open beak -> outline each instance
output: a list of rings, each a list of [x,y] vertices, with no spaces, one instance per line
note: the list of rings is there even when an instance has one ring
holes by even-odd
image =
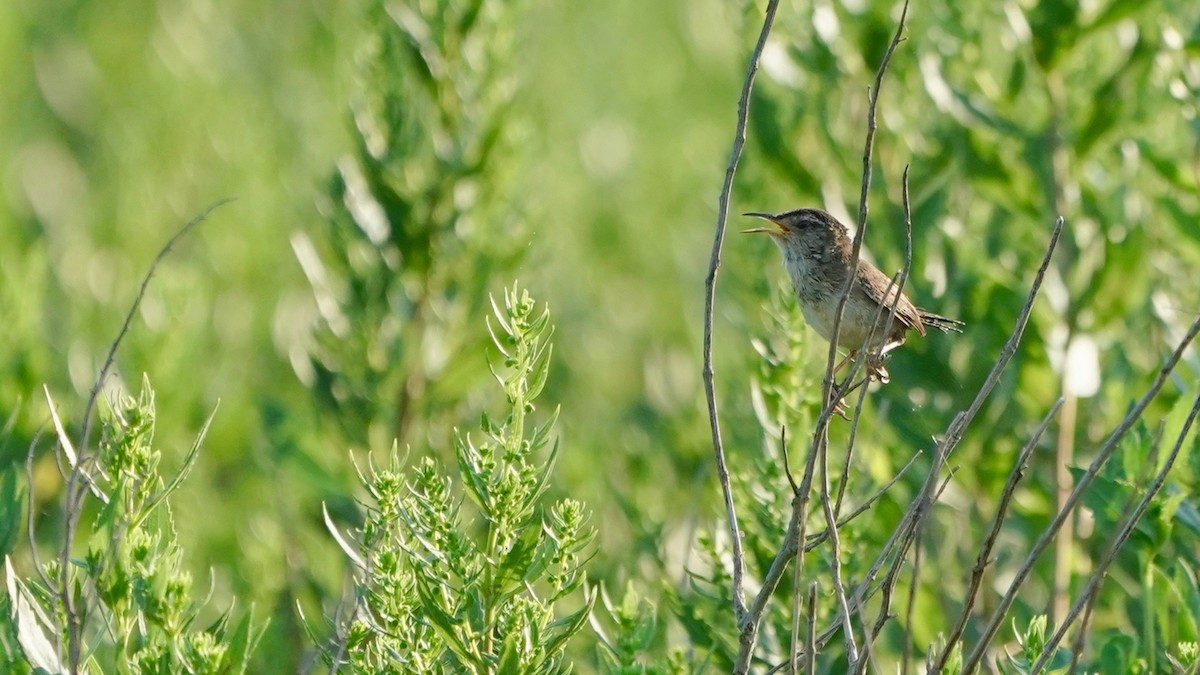
[[[765,233],[774,237],[782,236],[784,233],[782,226],[773,214],[757,212],[749,212],[742,215],[765,219],[776,225],[776,227],[760,227],[743,230],[742,233]]]

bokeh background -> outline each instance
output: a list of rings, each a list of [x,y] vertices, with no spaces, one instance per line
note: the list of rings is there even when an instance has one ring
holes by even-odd
[[[176,497],[174,515],[192,574],[211,583],[214,612],[237,601],[272,619],[260,650],[263,665],[292,670],[313,646],[298,617],[332,614],[346,591],[346,562],[320,520],[324,503],[341,523],[354,524],[357,483],[349,454],[402,452],[451,458],[450,433],[499,400],[486,366],[487,297],[518,280],[550,308],[557,326],[554,368],[542,405],[561,405],[561,452],[553,489],[586,501],[600,536],[590,575],[613,589],[631,582],[650,598],[685,583],[695,532],[722,530],[700,375],[703,287],[742,78],[765,3],[710,0],[584,3],[520,2],[491,12],[478,49],[422,81],[404,55],[404,17],[440,3],[376,3],[131,0],[119,3],[14,0],[0,5],[0,418],[7,419],[0,461],[16,466],[47,419],[43,383],[70,419],[79,419],[93,379],[152,258],[178,227],[218,199],[229,198],[160,266],[118,357],[112,388],[136,387],[144,372],[157,389],[158,442],[176,462],[220,402],[196,469]],[[900,174],[910,166],[914,254],[910,293],[924,307],[968,322],[964,336],[916,338],[891,360],[892,383],[870,394],[857,466],[863,493],[894,474],[971,400],[1012,327],[1057,215],[1067,218],[1064,240],[1018,356],[960,450],[938,526],[963,538],[929,536],[947,588],[964,584],[978,539],[1016,452],[1058,395],[1074,410],[1043,442],[997,565],[1013,564],[1055,509],[1055,457],[1084,465],[1200,310],[1200,121],[1200,5],[1185,1],[1008,2],[916,2],[881,96],[867,251],[884,270],[899,270],[904,257]],[[784,0],[763,60],[731,209],[736,213],[820,205],[850,223],[857,208],[868,87],[899,15],[893,3]],[[764,404],[753,394],[769,344],[792,339],[796,384],[815,388],[825,345],[795,321],[786,337],[772,314],[791,314],[776,251],[767,240],[729,234],[718,281],[715,348],[718,391],[733,471],[751,473],[775,451],[762,420],[810,421],[817,396]],[[1142,588],[1155,569],[1180,603],[1194,598],[1174,563],[1195,564],[1197,531],[1171,514],[1112,583],[1115,593]],[[61,479],[44,441],[32,474],[39,545],[61,536]],[[1194,349],[1146,420],[1152,433],[1200,376]],[[1026,616],[1054,605],[1050,557],[1023,599]],[[858,544],[891,527],[919,480],[905,481]],[[1104,533],[1082,522],[1071,574],[1084,575]],[[1176,469],[1174,494],[1192,509],[1200,456]],[[1105,626],[1141,626],[1138,605],[1113,601]],[[392,235],[373,238],[366,190],[382,206]],[[25,538],[5,543],[19,565],[30,566]],[[686,632],[667,630],[657,649],[685,644]],[[926,642],[945,626],[930,622]]]

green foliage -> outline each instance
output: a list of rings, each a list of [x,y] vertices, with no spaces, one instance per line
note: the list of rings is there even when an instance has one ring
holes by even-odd
[[[8,555],[15,547],[20,537],[23,523],[23,509],[27,496],[27,487],[20,478],[20,466],[15,464],[10,464],[0,471],[0,554]],[[7,434],[0,430],[0,438],[4,438]]]
[[[383,444],[388,438],[415,439],[443,423],[476,379],[451,355],[474,351],[484,338],[473,320],[483,309],[485,291],[497,274],[512,268],[522,255],[522,228],[507,189],[513,161],[509,155],[518,125],[508,112],[517,89],[512,72],[514,16],[521,3],[482,3],[475,0],[448,0],[440,2],[407,3],[369,2],[369,32],[360,49],[360,75],[353,101],[355,152],[341,161],[319,200],[324,226],[313,235],[298,230],[292,244],[313,288],[319,315],[307,378],[323,408],[353,442]]]
[[[96,455],[78,459],[65,435],[59,435],[70,468],[78,461],[81,467],[74,480],[86,481],[99,509],[82,523],[90,523],[90,535],[81,559],[72,554],[65,569],[56,558],[45,563],[35,579],[17,579],[10,562],[7,570],[11,628],[29,665],[53,672],[76,665],[62,650],[68,641],[81,643],[86,672],[103,673],[243,673],[263,628],[253,626],[249,612],[235,621],[232,608],[205,627],[196,626],[202,607],[194,601],[192,576],[182,567],[183,549],[179,545],[168,499],[190,472],[207,428],[201,431],[178,472],[166,480],[159,467],[163,454],[154,444],[156,418],[153,392],[145,379],[138,397],[119,395],[108,408],[102,408],[100,441]],[[58,589],[65,587],[74,599],[69,609]],[[84,504],[67,506],[83,513]]]
[[[671,649],[663,665],[656,665],[652,655],[662,637],[653,604],[638,595],[630,584],[621,602],[617,604],[613,602],[604,588],[600,590],[604,618],[593,616],[592,623],[598,637],[599,658],[601,671],[613,675],[681,675],[688,672],[686,657],[681,649]],[[606,623],[610,625],[609,629],[603,628]]]
[[[623,3],[434,0],[293,5],[254,0],[208,3],[0,3],[0,315],[0,457],[0,542],[16,569],[0,629],[0,672],[29,670],[17,628],[39,626],[56,655],[57,600],[35,577],[28,546],[45,562],[61,550],[61,473],[54,457],[36,456],[27,481],[21,464],[45,417],[27,404],[43,383],[83,398],[160,230],[220,196],[239,198],[157,274],[114,373],[154,372],[162,418],[183,422],[156,430],[162,458],[130,455],[131,472],[185,464],[190,438],[219,396],[225,407],[185,488],[155,507],[128,474],[125,507],[151,511],[140,523],[89,500],[82,536],[98,517],[143,528],[144,584],[161,599],[142,608],[118,578],[139,560],[82,537],[67,576],[103,575],[110,610],[91,594],[89,621],[108,613],[182,623],[186,605],[161,582],[214,572],[212,605],[226,608],[235,594],[273,612],[251,670],[299,670],[314,647],[297,613],[338,603],[343,557],[322,527],[321,502],[340,520],[353,512],[354,473],[339,449],[423,448],[431,457],[386,464],[391,493],[424,501],[393,526],[408,542],[388,588],[410,618],[406,659],[464,637],[421,617],[427,602],[468,629],[482,637],[482,599],[452,607],[399,572],[459,551],[462,576],[487,546],[485,509],[518,488],[588,502],[601,545],[587,567],[589,580],[643,593],[601,604],[596,635],[582,630],[559,661],[586,673],[726,670],[738,647],[730,597],[730,552],[700,394],[699,316],[717,184],[727,161],[737,87],[762,16],[763,0],[681,0]],[[920,306],[967,321],[965,335],[914,337],[891,357],[892,384],[870,390],[848,479],[835,470],[830,485],[854,508],[917,455],[907,474],[842,533],[845,577],[855,585],[881,550],[924,475],[933,441],[974,394],[1009,331],[1055,215],[1065,215],[1067,232],[1018,354],[949,463],[958,468],[919,543],[921,570],[902,569],[893,615],[874,646],[875,665],[919,667],[922,654],[956,618],[977,549],[1017,450],[1054,399],[1073,388],[1070,345],[1092,344],[1098,389],[1074,396],[1074,424],[1056,420],[1033,455],[964,635],[969,650],[994,601],[1056,509],[1055,452],[1073,446],[1072,468],[1085,466],[1200,306],[1200,202],[1195,168],[1200,6],[1191,0],[969,3],[935,0],[911,5],[908,28],[883,86],[865,252],[889,273],[903,263],[899,176],[911,164],[914,259],[908,290]],[[782,2],[750,107],[749,139],[731,202],[732,213],[820,205],[851,221],[860,178],[866,94],[901,3]],[[730,235],[722,255],[713,343],[718,400],[747,556],[748,587],[762,577],[785,531],[791,497],[781,450],[784,427],[795,475],[807,446],[826,349],[795,313],[769,242]],[[1095,601],[1079,667],[1102,672],[1161,672],[1196,659],[1200,454],[1191,442],[1113,566]],[[562,336],[540,400],[562,406],[560,424],[570,448],[547,478],[539,461],[501,481],[506,423],[489,418],[469,436],[450,433],[488,400],[475,355],[486,347],[487,290],[518,274],[551,301]],[[1085,497],[1066,566],[1068,587],[1055,589],[1053,553],[1040,559],[995,641],[1025,663],[1031,621],[1076,596],[1163,457],[1200,371],[1194,349]],[[776,665],[789,648],[793,576],[786,573],[767,610],[754,666]],[[828,547],[808,552],[805,572],[819,579],[818,627],[833,626]],[[527,571],[545,565],[538,598],[553,596],[552,561],[537,549]],[[562,530],[571,514],[538,505],[533,523]],[[817,667],[837,673],[846,660],[835,634]],[[24,542],[23,496],[32,492],[37,542]],[[119,646],[96,630],[85,637],[110,664]],[[519,537],[497,565],[524,564],[531,544]],[[830,460],[844,460],[847,427],[835,419]],[[580,610],[579,588],[559,599],[556,617]],[[387,615],[347,637],[373,643]],[[491,583],[498,597],[513,589],[515,571]]]
[[[1091,454],[1144,388],[1198,305],[1194,288],[1180,286],[1198,252],[1190,243],[1200,203],[1195,197],[1192,143],[1197,138],[1194,57],[1199,13],[1185,2],[1131,3],[1118,1],[1083,10],[1060,2],[1025,8],[942,3],[910,6],[908,27],[882,87],[866,252],[888,272],[903,264],[899,177],[910,164],[914,257],[909,292],[919,304],[967,321],[966,339],[916,338],[892,357],[893,384],[870,392],[847,492],[852,504],[863,496],[860,485],[885,481],[965,406],[1006,338],[1055,214],[1065,216],[1068,230],[1053,267],[1054,287],[1044,293],[1016,359],[950,464],[960,467],[923,543],[924,562],[915,590],[903,578],[897,596],[914,591],[913,626],[900,611],[876,644],[875,658],[899,660],[904,652],[920,654],[954,619],[985,524],[1027,429],[1060,393],[1078,397],[1078,416],[1038,453],[997,551],[993,580],[1014,571],[1054,510],[1053,449],[1076,447],[1067,465],[1087,467]],[[783,47],[767,53],[751,113],[749,150],[736,192],[755,211],[817,202],[850,222],[857,208],[866,99],[861,88],[871,80],[896,19],[899,3],[861,12],[840,3],[815,3],[811,7],[782,11],[773,36]],[[1187,465],[1189,441],[1167,484],[1119,557],[1095,604],[1080,667],[1095,667],[1116,633],[1137,635],[1117,672],[1140,659],[1153,670],[1195,637],[1194,616],[1196,469]],[[1079,591],[1119,525],[1165,454],[1150,438],[1173,439],[1189,407],[1198,366],[1193,357],[1149,410],[1140,434],[1126,442],[1085,496],[1090,523],[1070,549],[1068,588],[1056,592],[1049,577],[1057,561],[1045,554],[1008,618],[1043,614],[1045,598]],[[922,462],[849,529],[843,545],[846,577],[861,580],[861,560],[877,554],[924,471]],[[1076,340],[1101,345],[1095,362],[1067,367],[1065,353]],[[753,408],[771,443],[779,437],[779,420],[770,405]],[[802,339],[813,346],[791,357],[819,373],[825,344]],[[1099,392],[1078,394],[1073,383],[1080,370],[1098,375]],[[763,511],[762,489],[742,494],[739,502]],[[845,442],[834,425],[830,460],[838,459]],[[813,569],[828,604],[828,568]],[[742,426],[744,409],[725,419],[726,426]],[[791,590],[784,580],[777,597],[786,605]],[[746,530],[748,560],[755,532]]]
[[[1020,649],[1018,655],[1009,654],[1008,659],[1012,674],[1029,675],[1034,672],[1032,667],[1042,653],[1047,643],[1047,615],[1037,615],[1030,620],[1024,632],[1019,631],[1015,618],[1013,622],[1013,629]],[[1068,649],[1058,648],[1047,670],[1036,671],[1056,675],[1063,675],[1069,671],[1071,655]]]
[[[570,498],[551,502],[545,494],[559,448],[550,436],[558,411],[541,424],[533,423],[534,404],[546,381],[551,353],[549,313],[516,287],[505,291],[502,308],[493,303],[494,324],[488,323],[499,360],[492,368],[509,406],[501,421],[482,414],[479,441],[456,430],[454,442],[462,495],[435,457],[424,456],[406,471],[394,450],[388,468],[374,468],[361,478],[370,497],[365,520],[357,532],[358,551],[346,548],[361,573],[357,586],[358,606],[336,658],[346,655],[352,672],[560,673],[571,669],[563,659],[568,640],[584,627],[596,597],[588,591],[582,565],[594,533],[582,504]],[[469,516],[463,515],[463,494],[470,501]]]

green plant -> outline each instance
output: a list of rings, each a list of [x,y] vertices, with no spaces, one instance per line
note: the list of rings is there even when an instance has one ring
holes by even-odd
[[[479,440],[456,430],[454,441],[459,489],[434,456],[423,456],[406,470],[394,448],[388,467],[371,467],[360,479],[369,496],[364,523],[356,530],[357,547],[350,546],[332,529],[356,568],[356,602],[337,641],[327,654],[333,663],[355,672],[558,673],[570,670],[563,657],[567,641],[584,626],[597,596],[586,588],[583,557],[594,534],[582,504],[570,498],[549,502],[545,495],[559,447],[550,437],[557,410],[541,424],[533,423],[534,403],[546,382],[551,352],[549,314],[515,286],[504,293],[502,308],[493,303],[495,325],[488,324],[500,359],[491,369],[503,390],[509,410],[501,420],[482,414]],[[576,608],[560,617],[564,604]],[[472,506],[464,514],[464,495]]]
[[[494,274],[509,271],[522,256],[524,224],[516,216],[519,203],[507,196],[514,159],[509,152],[521,127],[509,112],[517,87],[510,69],[514,49],[515,13],[520,3],[486,3],[475,0],[441,0],[417,3],[370,2],[366,15],[369,28],[360,48],[359,81],[353,102],[355,152],[341,161],[317,202],[324,222],[313,234],[298,230],[292,236],[293,249],[310,282],[319,312],[306,368],[299,370],[333,423],[353,442],[386,445],[388,439],[413,440],[455,418],[456,406],[477,380],[454,356],[484,343],[485,336],[474,323]]]
[[[178,472],[166,477],[161,470],[162,452],[154,446],[155,420],[154,394],[145,378],[139,396],[119,395],[100,411],[100,440],[94,455],[78,456],[47,393],[63,458],[83,488],[81,500],[70,505],[91,528],[80,557],[71,545],[65,568],[57,558],[39,565],[35,578],[19,577],[8,560],[6,570],[10,613],[5,615],[28,666],[48,672],[141,673],[243,673],[262,628],[253,624],[250,612],[236,620],[231,609],[203,628],[196,625],[202,607],[193,597],[193,580],[183,566],[183,550],[179,545],[168,500],[193,467],[208,424],[201,430]]]

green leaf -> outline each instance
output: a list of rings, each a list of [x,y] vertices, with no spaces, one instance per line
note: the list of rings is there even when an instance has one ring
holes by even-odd
[[[524,588],[520,582],[527,580],[534,581],[540,576],[540,571],[535,574],[533,564],[543,543],[543,536],[539,528],[527,527],[520,534],[500,563],[497,570],[500,574],[497,579],[497,586],[490,595],[494,595],[502,599],[506,599]]]
[[[1191,192],[1196,190],[1196,183],[1190,168],[1185,172],[1184,167],[1173,157],[1164,153],[1153,146],[1147,140],[1138,140],[1137,145],[1141,155],[1155,172],[1174,187]],[[1187,224],[1194,229],[1200,229],[1195,227],[1195,220],[1190,220]]]
[[[567,641],[579,632],[588,620],[593,610],[597,598],[597,594],[594,589],[589,592],[585,590],[585,605],[579,610],[556,621],[552,625],[557,634],[546,646],[545,651],[550,655],[563,650]]]
[[[326,527],[346,556],[358,567],[364,570],[369,569],[366,562],[341,534],[337,527],[333,522],[324,503],[322,505],[323,517]]]
[[[1137,643],[1133,636],[1118,634],[1114,635],[1110,634],[1101,647],[1098,662],[1098,672],[1109,673],[1124,673],[1131,672],[1134,656],[1137,652]]]
[[[469,434],[465,439],[456,428],[453,435],[453,440],[459,472],[464,484],[469,488],[468,493],[474,503],[486,512],[490,511],[490,488],[487,479],[475,469],[474,457],[478,454],[471,442]]]
[[[527,395],[527,400],[531,401],[537,398],[541,392],[546,382],[549,371],[549,362],[552,351],[552,347],[548,342],[545,351],[545,358],[540,360],[535,356],[534,363],[536,364],[532,380],[528,386]]]
[[[445,612],[431,591],[425,578],[419,576],[416,588],[418,592],[422,614],[429,622],[451,651],[460,659],[463,664],[479,667],[484,666],[474,646],[466,641],[460,636],[459,632],[465,629],[463,622]]]
[[[206,436],[219,406],[219,401],[202,426],[185,457],[181,467],[166,486],[158,490],[149,503],[142,508],[132,526],[137,527],[180,486],[190,473],[196,462],[201,444]]]
[[[12,567],[10,558],[6,555],[6,582],[12,610],[12,619],[16,627],[18,640],[22,652],[32,666],[50,673],[64,672],[64,666],[60,661],[53,643],[45,636],[53,624],[44,613],[33,595],[17,577]]]
[[[230,673],[244,673],[248,667],[251,655],[267,629],[267,621],[255,629],[253,623],[253,605],[243,615],[232,634],[226,638],[230,660]]]
[[[26,490],[26,484],[18,478],[21,470],[17,463],[7,465],[0,473],[0,554],[8,554],[14,548],[22,529]]]
[[[1074,47],[1078,34],[1078,4],[1069,0],[1044,0],[1036,5],[1026,14],[1032,31],[1035,58],[1044,71],[1053,71],[1059,58]]]
[[[499,661],[494,672],[499,673],[517,673],[522,672],[521,665],[521,647],[518,634],[511,634],[505,637]]]
[[[1092,33],[1107,27],[1133,15],[1139,10],[1143,9],[1148,5],[1142,0],[1112,0],[1092,21],[1084,26],[1085,31]]]

